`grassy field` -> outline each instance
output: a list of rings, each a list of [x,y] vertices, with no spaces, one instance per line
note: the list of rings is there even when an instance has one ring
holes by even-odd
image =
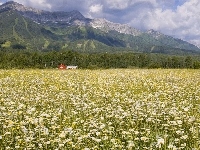
[[[102,149],[109,149],[162,150],[198,150],[200,146],[200,70],[165,70],[159,69],[155,70],[135,69],[115,69],[111,70],[9,70],[0,70],[0,150],[9,149],[72,149],[83,150]]]

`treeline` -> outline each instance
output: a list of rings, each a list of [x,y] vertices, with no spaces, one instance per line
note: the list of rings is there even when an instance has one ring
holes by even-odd
[[[0,50],[0,69],[7,69],[16,68],[20,69],[27,68],[42,68],[40,69],[49,68],[57,68],[59,64],[72,65],[76,65],[80,68],[85,69],[111,68],[187,68],[200,69],[200,56],[177,56],[157,54],[133,53],[94,53],[90,54],[86,53],[81,53],[70,51],[62,51],[40,52],[30,52],[21,50],[17,51],[10,51]]]

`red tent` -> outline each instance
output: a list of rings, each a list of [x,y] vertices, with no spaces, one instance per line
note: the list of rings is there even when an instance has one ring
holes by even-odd
[[[66,69],[66,66],[64,64],[60,64],[58,68],[59,69],[63,69],[61,70]]]

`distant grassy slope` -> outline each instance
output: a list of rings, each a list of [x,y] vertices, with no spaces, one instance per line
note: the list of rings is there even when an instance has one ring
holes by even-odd
[[[48,33],[43,27],[26,18],[23,17],[17,13],[13,11],[5,11],[0,13],[0,27],[1,25],[0,32],[0,40],[9,41],[11,41],[11,45],[17,43],[25,45],[28,49],[42,49],[42,47],[47,47],[47,44],[54,38],[52,33]]]
[[[91,27],[77,27],[73,26],[73,27],[60,28],[50,27],[45,28],[54,34],[64,37],[68,45],[64,47],[66,48],[70,48],[78,51],[91,52],[106,52],[104,51],[111,52],[116,51],[116,52],[120,51],[125,52],[123,51],[141,52],[154,53],[175,54],[190,54],[197,53],[195,52],[197,51],[180,48],[174,46],[170,46],[170,44],[163,43],[163,41],[162,40],[158,40],[149,35],[145,33],[141,35],[137,36],[134,36],[126,34],[121,34],[118,32],[114,31],[104,32],[98,29],[95,29]],[[179,47],[183,47],[180,42],[179,46],[174,40],[174,44],[176,43]]]

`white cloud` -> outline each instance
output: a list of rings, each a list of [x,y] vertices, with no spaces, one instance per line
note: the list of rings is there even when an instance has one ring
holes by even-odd
[[[200,49],[200,43],[199,39],[195,39],[193,40],[189,40],[187,41],[199,47]]]
[[[89,12],[94,13],[98,13],[102,12],[103,5],[99,4],[94,5],[90,6],[89,11]]]
[[[50,2],[47,1],[49,0],[36,0],[38,1],[34,0],[14,0],[17,2],[23,4],[27,6],[29,6],[43,10],[51,10],[52,6]]]
[[[86,17],[93,18],[95,18],[93,16],[102,18],[100,17],[102,17],[103,5],[99,4],[93,4],[95,5],[91,5],[89,8],[89,11],[87,15],[86,16]]]
[[[190,0],[179,6],[178,5],[176,10],[172,9],[164,9],[161,7],[159,7],[149,10],[142,8],[141,7],[141,11],[136,15],[138,16],[131,16],[134,18],[128,23],[133,26],[144,29],[149,30],[147,29],[152,29],[160,31],[163,33],[174,36],[178,38],[192,42],[192,43],[200,45],[200,28],[199,30],[200,22],[200,1],[198,0]]]
[[[110,0],[108,1],[104,1],[107,3],[107,7],[111,8],[112,9],[124,9],[128,7],[128,5],[132,2],[129,0]]]
[[[1,5],[5,2],[3,0],[0,0],[0,5]]]
[[[142,3],[149,3],[155,6],[157,5],[157,4],[156,0],[112,0],[106,1],[108,0],[104,0],[104,3],[107,5],[105,6],[111,9],[116,9],[121,10],[126,9],[134,5],[136,5]]]

